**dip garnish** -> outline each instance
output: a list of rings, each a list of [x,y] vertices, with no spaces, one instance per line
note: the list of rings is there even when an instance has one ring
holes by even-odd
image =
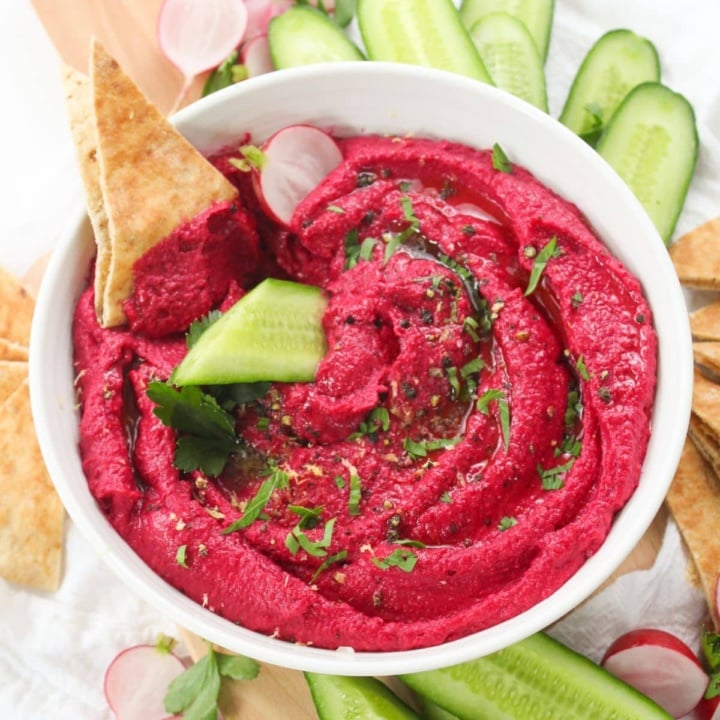
[[[379,569],[386,570],[392,567],[396,567],[405,572],[411,572],[415,567],[417,560],[417,555],[410,550],[403,548],[398,548],[384,558],[373,557],[372,561]]]
[[[500,531],[504,531],[516,525],[517,523],[517,519],[511,516],[504,516],[501,520],[497,528]]]
[[[501,172],[511,174],[513,171],[513,166],[508,157],[502,148],[498,143],[494,143],[492,150],[492,162],[493,168]]]
[[[260,515],[269,501],[275,490],[279,488],[287,487],[288,483],[288,474],[277,468],[273,468],[268,476],[261,484],[254,497],[250,499],[241,517],[236,520],[223,530],[221,534],[228,534],[247,527],[253,523]]]
[[[524,293],[527,296],[534,292],[537,286],[549,260],[558,256],[560,251],[557,247],[557,237],[553,236],[548,242],[535,256],[527,288]]]
[[[537,468],[541,481],[543,489],[548,490],[556,490],[564,487],[564,475],[572,468],[576,458],[572,458],[565,463],[552,468],[545,469],[538,463]]]
[[[336,518],[332,518],[325,523],[322,536],[319,540],[313,541],[307,536],[302,527],[302,520],[288,533],[285,542],[287,548],[292,555],[296,555],[301,548],[314,557],[323,557],[327,556],[327,548],[331,545]]]
[[[351,473],[349,478],[350,486],[348,501],[348,510],[350,515],[357,516],[360,514],[360,505],[362,490],[360,477],[356,473]]]

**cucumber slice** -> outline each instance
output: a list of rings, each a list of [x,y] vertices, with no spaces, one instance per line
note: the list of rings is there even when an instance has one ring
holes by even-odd
[[[276,69],[326,62],[365,60],[360,50],[336,24],[320,11],[308,6],[293,6],[270,21],[268,31],[268,39],[272,60]]]
[[[327,303],[322,289],[283,280],[266,279],[249,292],[203,332],[173,373],[170,381],[176,385],[207,385],[268,381],[291,382],[309,382],[314,379],[318,364],[326,352],[326,343],[321,321]]]
[[[368,677],[350,677],[326,675],[306,672],[305,676],[320,720],[421,720],[419,716],[376,678]]]
[[[359,0],[357,17],[361,35],[370,59],[422,65],[450,71],[492,84],[490,77],[451,0]]]
[[[583,656],[576,653],[543,633],[538,633],[507,648],[487,656],[452,667],[402,676],[402,680],[416,692],[464,720],[543,720],[547,718],[561,718],[565,720],[605,720],[610,717],[625,720],[670,720],[671,716],[651,700]]]
[[[698,138],[693,108],[685,97],[656,82],[641,84],[631,91],[616,111],[597,145],[597,150],[627,183],[650,216],[665,244],[669,243],[684,203],[696,163],[698,151]]]
[[[487,14],[470,28],[469,33],[495,85],[547,112],[548,108],[545,75],[542,61],[532,37],[523,23],[515,17],[503,12]]]
[[[424,720],[460,720],[457,716],[450,713],[421,695],[416,695],[416,700]]]
[[[483,17],[494,12],[506,12],[521,21],[527,28],[536,44],[540,56],[543,62],[546,60],[548,52],[554,13],[554,0],[463,0],[460,10],[460,15],[466,27],[471,28]]]
[[[608,122],[619,105],[632,88],[644,82],[658,82],[660,78],[660,65],[657,51],[650,41],[628,30],[621,29],[607,32],[594,44],[584,59],[575,77],[559,120],[591,144],[595,144],[603,128]]]

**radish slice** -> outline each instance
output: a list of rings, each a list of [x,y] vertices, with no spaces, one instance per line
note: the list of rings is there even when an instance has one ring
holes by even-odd
[[[256,193],[268,214],[280,223],[289,226],[294,212],[299,203],[342,161],[342,153],[332,137],[320,129],[306,125],[294,125],[279,130],[263,145],[264,162],[259,173],[253,176]]]
[[[720,696],[709,699],[702,699],[695,709],[695,715],[697,716],[697,720],[720,720]]]
[[[656,629],[638,629],[621,636],[610,645],[601,664],[610,672],[652,699],[674,717],[678,718],[690,712],[701,700],[708,683],[708,676],[692,650],[680,639],[668,632]]]
[[[137,645],[124,650],[115,657],[107,669],[104,680],[104,691],[108,704],[118,720],[164,720],[175,716],[165,710],[163,700],[170,683],[185,670],[182,661],[172,653],[159,651],[154,645]]]
[[[248,12],[244,2],[237,0],[164,0],[158,17],[157,32],[158,43],[163,53],[184,75],[184,84],[172,110],[177,109],[184,98],[195,76],[217,66],[239,45],[245,34],[248,21]]]
[[[273,64],[267,35],[259,35],[246,43],[243,49],[241,58],[249,77],[253,77],[273,71],[275,69]]]
[[[281,14],[294,4],[293,0],[245,0],[245,5],[248,12],[248,20],[245,38],[250,40],[259,35],[267,34],[268,26],[271,19],[277,15]]]

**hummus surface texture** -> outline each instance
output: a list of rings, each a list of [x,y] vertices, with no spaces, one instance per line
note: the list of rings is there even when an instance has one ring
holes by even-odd
[[[297,207],[290,230],[277,226],[261,211],[249,176],[230,163],[237,149],[210,159],[241,190],[239,203],[219,203],[176,230],[135,265],[135,291],[125,305],[127,326],[102,330],[95,319],[92,282],[79,301],[73,324],[81,415],[81,452],[90,490],[113,527],[158,575],[211,611],[258,632],[325,648],[347,646],[363,651],[411,649],[459,638],[517,615],[556,591],[601,546],[615,515],[636,488],[647,445],[655,386],[657,341],[650,311],[638,282],[599,241],[578,210],[516,164],[507,173],[494,167],[491,152],[431,139],[369,136],[338,140],[345,160]],[[151,380],[166,380],[186,352],[185,334],[191,322],[216,308],[225,309],[267,275],[323,287],[329,299],[323,322],[329,348],[313,383],[275,384],[260,399],[241,405],[234,415],[244,445],[217,479],[174,467],[175,432],[161,423],[145,390]],[[223,533],[244,511],[272,470],[283,476],[257,519],[242,529]]]

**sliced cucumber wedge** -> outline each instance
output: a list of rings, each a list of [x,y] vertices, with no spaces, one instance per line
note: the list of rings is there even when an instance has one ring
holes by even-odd
[[[171,382],[176,385],[207,385],[268,381],[287,382],[309,382],[314,379],[318,365],[327,350],[322,324],[322,318],[327,302],[323,291],[316,287],[275,279],[266,279],[250,291],[202,333],[172,375]]]
[[[505,12],[515,17],[523,23],[530,33],[534,40],[543,63],[547,57],[551,34],[554,11],[554,0],[463,0],[460,10],[462,20],[467,28],[471,28],[483,17],[494,12]]]
[[[320,11],[308,6],[293,6],[270,21],[268,31],[268,39],[272,60],[276,69],[280,69],[316,63],[361,60],[365,59],[360,50],[336,24]]]
[[[576,133],[593,145],[621,102],[634,87],[644,82],[658,82],[660,78],[660,65],[657,51],[651,42],[629,30],[619,29],[604,34],[592,47],[584,59],[575,77],[559,120]]]
[[[491,79],[451,0],[359,0],[357,16],[360,31],[369,59],[421,65],[450,71],[491,84]]]
[[[504,12],[499,12],[486,15],[471,27],[469,33],[495,85],[547,112],[548,108],[545,76],[543,64],[534,41],[524,24],[514,16]]]
[[[376,678],[368,677],[350,677],[326,675],[306,672],[305,677],[311,692],[312,698],[320,720],[421,720],[419,716]]]
[[[543,633],[537,634],[496,653],[452,667],[401,676],[402,680],[416,692],[464,720],[543,720],[547,718],[561,718],[565,720],[605,720],[610,717],[626,720],[670,720],[671,716],[648,698],[583,656],[576,653]]]
[[[693,108],[685,97],[656,82],[640,84],[629,93],[616,111],[597,145],[597,150],[627,183],[650,216],[665,244],[669,243],[684,203],[696,163],[698,151],[698,138]]]

